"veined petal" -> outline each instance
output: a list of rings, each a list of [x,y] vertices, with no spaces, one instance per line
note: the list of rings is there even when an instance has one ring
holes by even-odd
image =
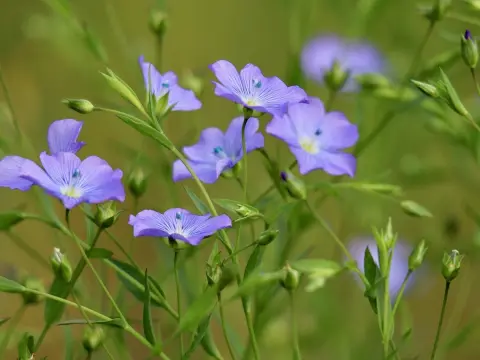
[[[162,76],[153,64],[149,63],[144,60],[144,56],[139,56],[139,62],[142,72],[144,80],[145,87],[147,91],[153,93],[156,97],[164,90],[161,86],[162,80]]]
[[[81,161],[75,154],[71,153],[60,153],[54,156],[49,155],[44,152],[40,153],[40,160],[46,172],[53,182],[59,187],[70,183],[72,177],[76,171],[80,167]]]
[[[237,70],[233,64],[225,60],[220,60],[208,66],[223,86],[235,95],[239,95],[243,94],[245,89],[239,74]]]
[[[200,162],[210,163],[214,163],[219,159],[214,153],[214,149],[219,149],[225,150],[225,145],[224,134],[220,129],[211,127],[203,130],[200,135],[199,141],[195,145],[183,147],[183,151],[188,158],[193,161]]]
[[[25,162],[29,162],[30,160],[17,156],[5,156],[0,162],[0,187],[7,187],[11,189],[17,189],[23,191],[29,190],[33,183],[29,180],[25,179],[21,177],[21,172],[22,166]]]
[[[169,106],[176,105],[173,107],[173,111],[188,111],[197,110],[201,108],[202,104],[197,98],[192,90],[188,90],[181,88],[178,84],[170,87],[168,102]]]
[[[195,173],[202,182],[209,184],[216,182],[220,176],[221,172],[228,168],[233,167],[234,164],[229,159],[225,159],[222,161],[210,163],[202,163],[191,161],[189,163]],[[186,179],[191,178],[191,175],[188,171],[183,163],[178,160],[173,163],[173,181],[176,182]]]
[[[322,151],[318,156],[321,161],[323,170],[329,174],[334,176],[343,175],[347,175],[351,177],[354,177],[356,169],[356,160],[354,156],[350,154],[338,152],[332,152]]]
[[[225,134],[225,150],[228,156],[236,159],[243,156],[242,149],[242,129],[244,118],[245,117],[241,116],[232,120]],[[247,153],[264,146],[264,138],[262,134],[257,132],[259,128],[259,119],[252,117],[249,118],[245,129],[245,133]]]
[[[186,235],[187,241],[193,245],[197,245],[203,238],[210,236],[220,229],[231,227],[232,225],[231,219],[226,215],[222,215],[209,218],[206,216],[199,216],[191,214],[189,216],[185,216],[184,223],[183,221],[184,229],[184,234]]]
[[[237,95],[233,93],[230,89],[219,83],[214,81],[211,82],[215,85],[214,93],[218,96],[223,97],[231,101],[239,104],[243,104],[243,100]]]
[[[25,159],[21,166],[20,177],[37,185],[44,189],[48,193],[56,197],[61,197],[60,190],[58,184],[54,182],[48,174],[38,165],[31,160]]]
[[[82,148],[86,144],[83,142],[77,142],[78,137],[83,126],[83,122],[72,119],[55,120],[49,127],[47,136],[50,152],[53,155],[62,152],[70,152],[75,153]]]
[[[298,138],[293,122],[288,114],[274,116],[272,120],[267,124],[266,129],[267,133],[280,139],[287,143],[290,146],[298,146]]]
[[[129,225],[133,226],[134,230],[134,236],[137,237],[143,236],[162,237],[169,237],[169,228],[165,221],[165,216],[162,214],[152,210],[143,210],[135,216],[131,214],[129,220]]]
[[[358,141],[359,135],[357,125],[350,123],[344,114],[340,112],[331,112],[323,116],[319,122],[319,127],[322,131],[321,138],[322,147],[329,150],[335,150],[347,148],[353,146]]]

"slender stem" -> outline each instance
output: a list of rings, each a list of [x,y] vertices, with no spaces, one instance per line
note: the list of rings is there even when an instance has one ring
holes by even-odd
[[[293,346],[293,360],[301,360],[302,358],[300,350],[299,341],[298,329],[297,324],[295,313],[295,296],[293,291],[289,291],[290,304],[291,324],[292,348]]]
[[[441,331],[442,326],[448,298],[450,286],[450,281],[446,281],[445,285],[445,289],[443,298],[441,311],[438,325],[434,343],[431,355],[431,360],[434,360],[435,358],[436,353],[440,337]]]
[[[473,68],[471,68],[470,71],[471,71],[471,75],[477,91],[477,94],[480,95],[480,87],[476,77],[475,69]]]
[[[174,273],[176,289],[177,301],[177,305],[178,321],[180,324],[182,314],[181,307],[181,298],[180,283],[178,273],[178,265],[179,251],[175,250],[174,253]],[[184,353],[184,349],[183,338],[182,334],[180,334],[180,357],[182,357]]]
[[[18,118],[14,110],[13,104],[10,95],[7,84],[6,83],[1,65],[0,66],[0,81],[6,102],[11,114],[12,120],[16,133],[17,138],[21,140],[21,132],[19,124]]]
[[[242,300],[242,302],[244,309],[246,317],[247,327],[249,334],[251,348],[253,351],[254,358],[255,360],[259,360],[260,356],[258,344],[256,338],[255,332],[252,321],[250,311],[247,310],[247,306],[251,305],[247,304],[247,300]]]
[[[222,260],[222,262],[223,264],[227,262],[228,260],[242,252],[248,249],[253,246],[257,245],[257,242],[253,242],[249,244],[238,250],[235,250],[235,252],[234,252],[227,257]],[[238,235],[237,239],[241,238]],[[238,247],[236,245],[235,249]],[[239,231],[240,233],[240,230]]]
[[[391,309],[389,283],[391,263],[388,252],[384,253],[383,260],[380,254],[380,259],[382,270],[382,274],[384,277],[384,284],[383,307],[382,332],[384,351],[384,355],[387,360],[390,352],[390,345],[392,341],[391,336],[392,333],[390,331],[392,325],[390,313]]]
[[[343,243],[338,237],[332,230],[322,217],[318,214],[309,202],[305,201],[307,207],[316,220],[329,234],[340,248],[351,264],[354,265],[353,269],[360,277],[364,283],[364,284],[368,284],[366,277],[362,271],[357,267],[356,262],[348,250]]]
[[[480,132],[480,127],[470,114],[468,114],[464,117],[475,127],[476,130]]]
[[[17,246],[26,253],[29,257],[33,259],[44,268],[50,269],[50,265],[47,260],[46,260],[39,254],[37,250],[32,247],[19,236],[14,233],[10,231],[6,233],[8,234],[7,235],[14,243]]]
[[[218,300],[221,323],[222,330],[228,350],[232,360],[236,360],[235,354],[231,345],[226,327],[226,323],[227,323],[225,318],[224,313],[223,305],[221,297],[221,293],[218,293]]]
[[[400,289],[396,298],[392,312],[392,317],[395,316],[397,310],[401,302],[406,285],[407,284],[409,279],[413,272],[414,271],[409,270],[408,271],[404,279]]]
[[[330,90],[328,94],[328,96],[327,100],[325,104],[325,111],[331,111],[332,107],[338,93],[337,91]]]
[[[4,358],[4,354],[8,347],[9,342],[16,328],[19,324],[21,320],[26,309],[26,307],[23,303],[17,310],[13,316],[9,321],[8,327],[7,328],[2,339],[2,341],[0,345],[0,358]]]
[[[248,175],[247,160],[247,156],[246,139],[245,134],[246,126],[250,117],[249,113],[248,115],[249,110],[244,110],[244,120],[242,126],[241,134],[242,138],[242,142],[243,164],[243,186],[244,200],[247,204],[248,202],[248,192],[247,187]]]

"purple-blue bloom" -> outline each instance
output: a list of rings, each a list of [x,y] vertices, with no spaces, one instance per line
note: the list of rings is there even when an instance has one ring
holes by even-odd
[[[219,128],[208,128],[202,131],[199,142],[192,146],[183,147],[183,150],[188,159],[189,163],[201,181],[205,183],[214,183],[219,177],[223,171],[230,169],[241,160],[243,156],[241,131],[243,122],[243,117],[234,118],[224,134]],[[264,138],[262,134],[258,132],[259,122],[257,118],[250,118],[247,123],[245,131],[246,147],[247,153],[264,146]],[[175,182],[192,177],[181,160],[176,160],[173,165],[173,179]]]
[[[70,152],[75,153],[81,149],[85,144],[84,142],[78,142],[77,140],[83,125],[83,122],[70,119],[56,120],[49,126],[47,138],[49,146],[50,154],[55,155],[61,152]],[[20,177],[21,167],[25,159],[18,156],[5,156],[0,162],[0,187],[7,187],[24,191],[29,189],[34,184],[30,181]]]
[[[266,128],[266,132],[286,142],[297,160],[301,175],[316,169],[321,169],[332,175],[341,175],[346,174],[353,177],[356,169],[356,160],[353,155],[341,152],[340,150],[353,146],[359,137],[356,125],[350,123],[342,112],[326,113],[322,102],[318,99],[310,99],[309,103],[290,104],[287,113],[282,116],[275,116]]]
[[[355,81],[354,77],[358,75],[369,73],[380,73],[385,71],[385,62],[382,56],[374,46],[366,42],[358,42],[346,40],[334,35],[321,35],[309,41],[305,46],[301,55],[301,64],[303,72],[310,78],[322,84],[324,81],[324,76],[332,67],[336,61],[344,71],[349,72],[349,78],[341,91],[346,92],[354,92],[358,90],[358,85]]]
[[[389,279],[390,294],[393,300],[396,296],[400,289],[408,271],[408,258],[413,248],[401,239],[397,239],[393,253]],[[364,257],[365,249],[368,247],[371,254],[378,267],[378,252],[376,243],[374,238],[369,236],[363,237],[356,237],[347,245],[352,256],[355,260],[360,270],[364,271]],[[407,282],[406,289],[412,285],[414,278],[411,276]],[[360,283],[360,280],[357,276],[358,280]]]
[[[233,64],[225,60],[220,60],[209,66],[219,82],[213,82],[215,85],[215,94],[228,99],[243,106],[260,112],[281,115],[286,111],[288,104],[301,102],[307,98],[305,91],[297,86],[292,86],[288,87],[284,82],[277,77],[265,77],[257,66],[248,63],[239,73]]]
[[[173,111],[189,111],[201,109],[202,103],[197,98],[192,90],[188,90],[181,87],[178,84],[177,76],[171,71],[167,72],[162,75],[151,63],[144,61],[144,57],[142,55],[139,59],[140,66],[143,74],[146,91],[150,92],[158,99],[162,97],[168,93],[168,107],[173,106]]]
[[[120,169],[113,170],[107,162],[95,156],[91,156],[82,161],[74,153],[62,152],[55,155],[49,155],[44,152],[40,154],[40,160],[43,166],[43,169],[34,162],[28,159],[24,159],[20,171],[20,178],[27,180],[41,187],[49,194],[60,199],[66,208],[70,209],[82,203],[96,204],[111,200],[125,201],[125,192],[121,180],[123,173]]]
[[[137,216],[130,215],[129,223],[134,229],[134,237],[146,236],[167,238],[171,240],[178,240],[193,245],[198,245],[202,239],[213,235],[216,231],[233,226],[231,220],[227,215],[214,216],[213,218],[210,214],[202,215],[195,215],[184,209],[178,208],[173,208],[166,211],[162,214],[153,210],[144,210],[137,214]]]

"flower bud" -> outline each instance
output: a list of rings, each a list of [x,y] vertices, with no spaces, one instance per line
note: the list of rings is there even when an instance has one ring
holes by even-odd
[[[20,283],[28,289],[40,292],[45,293],[45,289],[43,283],[38,279],[32,276],[26,276]],[[21,294],[25,305],[32,305],[40,303],[44,300],[44,296],[26,291]]]
[[[479,57],[477,41],[473,38],[469,30],[466,30],[464,34],[461,38],[461,51],[462,57],[466,65],[471,69],[475,69],[478,62]]]
[[[427,17],[430,21],[435,22],[440,20],[444,18],[447,12],[451,6],[452,0],[436,0],[436,1],[432,9],[427,13]]]
[[[66,256],[61,252],[59,248],[54,248],[53,254],[50,259],[51,266],[55,275],[61,278],[66,282],[70,282],[72,275],[72,269],[70,264]]]
[[[213,266],[207,263],[206,274],[208,285],[212,286],[218,283],[222,275],[222,270],[220,266],[219,265],[215,265]]]
[[[152,32],[160,38],[162,38],[164,35],[167,29],[168,21],[168,16],[165,12],[157,10],[154,10],[150,12],[150,14],[149,25]]]
[[[390,217],[389,217],[387,225],[385,230],[382,235],[383,235],[383,240],[385,243],[387,249],[392,249],[394,246],[397,238],[397,234],[393,232],[392,221]]]
[[[434,85],[427,83],[419,81],[413,80],[410,81],[423,93],[428,96],[432,98],[438,98],[439,96],[438,89]]]
[[[441,77],[440,81],[438,81],[436,85],[438,92],[439,96],[452,110],[456,112],[460,115],[466,117],[471,116],[461,101],[457,93],[446,74],[440,69],[440,73]]]
[[[260,112],[256,110],[250,109],[249,109],[251,112],[251,117],[255,117],[258,118],[264,115],[265,114],[264,112]],[[237,107],[238,111],[244,115],[244,106],[240,104],[238,104]]]
[[[381,74],[375,73],[369,73],[365,74],[359,75],[355,77],[356,82],[361,86],[362,90],[368,91],[377,90],[381,88],[390,88],[391,84],[388,78]]]
[[[112,71],[109,69],[107,69],[108,74],[101,73],[106,80],[109,86],[119,94],[123,98],[133,105],[139,110],[143,112],[144,109],[138,97],[130,86],[127,84]]]
[[[442,264],[442,274],[446,281],[449,282],[453,281],[458,275],[464,255],[462,255],[456,250],[452,250],[450,254],[444,253]]]
[[[278,229],[270,229],[266,230],[261,233],[256,241],[257,244],[261,246],[265,246],[269,244],[274,241],[277,237],[279,233]]]
[[[88,100],[82,99],[65,99],[61,101],[63,102],[62,103],[66,104],[69,108],[79,113],[83,114],[87,114],[92,112],[95,110],[95,106]]]
[[[165,116],[171,111],[172,107],[169,107],[169,92],[166,92],[165,94],[160,97],[154,99],[155,103],[155,115],[160,118]]]
[[[325,83],[328,89],[333,92],[336,92],[341,90],[345,84],[349,77],[349,72],[344,70],[336,60],[329,71],[325,73],[324,78]]]
[[[300,272],[292,268],[287,264],[284,268],[284,277],[280,282],[281,286],[285,288],[286,290],[291,291],[295,290],[298,287],[300,279]]]
[[[413,250],[410,255],[408,261],[409,271],[414,271],[419,268],[422,264],[423,262],[428,249],[425,240],[422,239]]]
[[[120,212],[116,210],[116,203],[113,201],[108,201],[97,206],[97,211],[95,215],[95,221],[98,227],[103,228],[101,229],[106,229],[112,226],[117,220],[120,214]]]
[[[262,216],[258,212],[258,210],[252,207],[245,206],[240,204],[240,206],[239,204],[235,210],[235,211],[240,217],[249,218],[253,220],[258,218]]]
[[[221,271],[221,275],[218,281],[218,290],[219,292],[226,288],[229,285],[234,281],[237,274],[237,272],[236,267],[226,266],[228,267],[224,267]]]
[[[174,239],[175,238],[169,237],[168,238],[164,238],[166,244],[175,251],[178,251],[186,249],[190,247],[191,245],[186,242]]]
[[[203,79],[200,77],[194,74],[191,70],[186,70],[180,80],[180,85],[185,88],[193,91],[196,96],[199,97],[202,95],[204,88],[205,83]]]
[[[147,176],[144,172],[143,169],[137,166],[130,173],[127,180],[128,188],[132,195],[137,199],[141,197],[145,192],[147,188]]]
[[[291,197],[296,199],[305,200],[307,196],[307,192],[306,187],[303,181],[296,177],[288,170],[280,172],[280,176],[283,184],[284,184],[287,191]]]
[[[105,333],[102,327],[93,325],[95,326],[90,327],[90,326],[86,328],[83,337],[82,343],[84,348],[89,354],[93,352],[99,348],[103,343],[105,339]]]

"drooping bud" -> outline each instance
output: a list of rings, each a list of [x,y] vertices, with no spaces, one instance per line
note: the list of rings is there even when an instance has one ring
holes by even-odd
[[[86,328],[84,333],[83,338],[82,344],[84,348],[89,354],[93,352],[99,348],[103,343],[105,339],[105,332],[102,327],[93,325],[95,326],[90,327],[90,326]]]
[[[101,229],[106,229],[112,226],[117,220],[121,212],[116,210],[116,202],[112,201],[108,201],[97,206],[97,211],[95,215],[95,221],[98,227],[103,228]]]
[[[419,268],[422,264],[424,260],[426,254],[428,250],[428,248],[426,244],[426,241],[422,239],[416,246],[411,253],[408,260],[409,271],[414,271]]]
[[[95,106],[88,100],[84,99],[65,99],[61,101],[71,109],[79,113],[83,114],[87,114],[92,112],[95,110]]]
[[[332,66],[332,67],[329,71],[325,73],[324,77],[324,81],[328,89],[333,92],[337,92],[341,90],[344,86],[349,77],[349,72],[343,69],[339,62],[335,61]]]
[[[284,277],[280,282],[281,286],[285,288],[286,290],[291,291],[295,290],[298,286],[300,281],[300,272],[292,268],[287,264],[286,264],[283,270],[284,270]]]
[[[277,237],[280,231],[277,229],[269,229],[260,233],[259,237],[256,241],[257,244],[261,246],[265,246],[269,244],[274,241]]]
[[[446,281],[449,282],[453,281],[458,275],[464,255],[460,254],[458,250],[453,250],[449,253],[444,253],[442,264],[442,274]]]
[[[61,252],[59,248],[54,248],[53,253],[50,259],[51,266],[55,275],[61,278],[66,282],[70,282],[72,275],[72,270],[71,265],[67,257]]]
[[[419,81],[413,80],[410,81],[423,93],[428,96],[432,98],[438,98],[439,94],[438,90],[435,85]]]
[[[147,188],[147,176],[141,167],[137,166],[130,172],[127,181],[128,189],[135,198],[140,198],[145,192]]]
[[[194,74],[191,70],[186,70],[180,80],[180,85],[185,88],[188,89],[192,90],[197,97],[201,96],[203,92],[205,83],[203,79],[200,77]]]
[[[150,13],[149,25],[152,32],[161,39],[164,36],[167,29],[168,23],[168,16],[165,12],[157,10],[152,10]]]
[[[296,199],[305,200],[307,196],[307,192],[306,187],[303,181],[296,177],[288,170],[280,172],[281,182],[285,187],[290,196]]]
[[[40,292],[45,293],[45,288],[42,282],[38,279],[32,276],[25,276],[20,283],[28,289]],[[33,305],[41,303],[44,299],[44,296],[36,293],[26,291],[21,293],[23,300],[24,305]]]
[[[464,34],[461,38],[461,51],[462,57],[466,65],[471,69],[475,69],[478,62],[479,56],[477,41],[473,38],[469,30],[466,30]]]

